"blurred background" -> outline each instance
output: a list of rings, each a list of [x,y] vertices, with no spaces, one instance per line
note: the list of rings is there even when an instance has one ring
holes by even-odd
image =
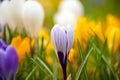
[[[99,20],[97,19],[105,20],[107,15],[110,14],[112,14],[118,17],[120,17],[120,4],[119,6],[120,1],[118,0],[77,0],[80,1],[82,3],[84,10],[84,16],[88,16],[86,17],[93,20]],[[53,21],[53,17],[54,15],[57,11],[59,6],[62,1],[66,1],[64,0],[38,0],[43,6],[45,10],[45,18],[44,25],[52,27],[54,23]]]
[[[36,6],[35,5],[37,4],[32,3],[29,5],[24,6],[26,9],[25,11],[22,4],[22,0],[12,0],[14,4],[10,10],[8,5],[7,8],[3,5],[0,13],[0,21],[4,16],[6,19],[6,13],[9,16],[8,25],[3,26],[3,34],[0,34],[0,35],[7,44],[9,44],[13,45],[18,53],[19,59],[19,68],[16,76],[16,80],[40,80],[40,78],[44,80],[53,80],[53,79],[49,73],[49,70],[53,73],[56,78],[55,80],[63,80],[63,77],[61,67],[56,55],[56,54],[51,42],[50,33],[53,26],[57,23],[61,25],[65,26],[69,23],[72,27],[74,32],[74,43],[69,53],[68,57],[67,76],[71,75],[71,80],[75,80],[76,75],[79,71],[79,68],[81,68],[81,75],[77,75],[80,76],[80,80],[119,80],[120,78],[120,0],[34,0],[38,3],[41,3]],[[17,28],[15,28],[13,32],[11,27],[13,26],[9,25],[9,20],[10,20],[11,23],[12,18],[16,18],[12,20],[17,24]],[[22,23],[20,27],[16,21],[20,22],[19,21],[19,18]],[[20,15],[24,16],[25,19],[20,19],[22,18]],[[33,36],[29,35],[29,33],[33,33]],[[25,0],[26,2],[29,1],[33,1],[31,0]],[[23,30],[19,31],[19,30],[23,27]],[[15,15],[14,17],[14,11],[16,11]],[[12,16],[8,14],[11,12]],[[28,24],[27,27],[24,23]],[[25,6],[28,6],[28,11],[27,11],[27,7]],[[7,1],[8,0],[4,0],[4,2]],[[42,62],[38,61],[40,60],[44,62]],[[0,0],[1,3],[3,0]],[[89,58],[87,57],[89,54]],[[81,65],[83,65],[82,69]],[[28,12],[29,10],[31,13]],[[2,13],[3,12],[3,15],[1,15]],[[21,9],[21,11],[18,10]],[[40,5],[39,7],[37,6]],[[92,51],[90,50],[93,49]],[[1,6],[2,3],[0,5]]]

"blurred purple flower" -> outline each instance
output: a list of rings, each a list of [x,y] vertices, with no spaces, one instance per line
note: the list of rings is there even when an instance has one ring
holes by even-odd
[[[62,67],[63,72],[64,76],[64,80],[66,80],[67,76],[66,78],[66,70],[67,62],[67,58],[69,51],[72,46],[74,38],[74,35],[72,27],[69,25],[68,25],[65,27],[61,26],[57,24],[57,25],[54,26],[51,32],[51,39],[56,52],[59,60]]]
[[[9,80],[10,77],[11,80],[15,80],[15,76],[17,71],[18,65],[18,56],[14,48],[15,47],[9,46],[7,46],[1,38],[0,41],[0,80],[2,79],[3,80]]]
[[[5,0],[0,0],[0,2],[3,2]]]

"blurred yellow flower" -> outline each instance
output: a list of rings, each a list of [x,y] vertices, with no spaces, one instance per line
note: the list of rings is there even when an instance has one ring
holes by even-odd
[[[79,18],[77,21],[77,25],[74,32],[75,32],[75,40],[79,39],[77,40],[79,40],[82,47],[85,48],[86,48],[86,45],[91,36],[94,36],[95,34],[99,37],[102,42],[104,41],[104,38],[102,26],[100,21],[97,22],[97,23],[94,21],[93,20],[89,21],[86,17],[81,17],[83,18]]]
[[[109,49],[110,49],[113,54],[114,54],[119,50],[120,44],[120,20],[119,20],[115,17],[111,15],[110,14],[107,18],[106,26],[105,35],[106,39],[107,37],[108,43]]]
[[[51,56],[46,56],[45,59],[47,63],[51,66],[53,66],[53,60]]]
[[[53,9],[57,8],[61,0],[51,0],[53,1],[49,0],[45,1],[46,0],[38,0],[38,2],[40,2],[42,4],[46,11],[48,11],[52,9],[53,7]],[[48,14],[48,13],[47,12],[47,14]]]
[[[42,28],[39,34],[39,38],[43,38],[42,37],[46,40],[49,41],[50,39],[49,35],[46,29],[47,28]]]
[[[44,40],[43,46],[46,47],[48,44],[50,40],[49,34],[48,33],[46,29],[44,28],[42,28],[38,36],[39,38],[39,45],[41,45],[42,41],[41,39],[43,38]]]
[[[35,45],[35,41],[34,37],[31,41],[31,47],[33,48]]]
[[[53,50],[53,48],[52,43],[51,43],[49,34],[45,28],[42,28],[39,34],[39,44],[41,45],[42,42],[41,41],[42,38],[44,38],[43,48],[45,48],[45,58],[47,63],[52,66],[53,64],[53,60],[51,56],[51,50]]]
[[[47,53],[50,53],[50,51],[49,51],[50,49],[53,49],[53,47],[50,40],[50,37],[49,34],[46,29],[44,28],[41,29],[40,33],[39,33],[39,41],[41,46],[41,38],[44,38],[44,44],[43,45],[44,47],[46,47],[46,51]],[[48,50],[48,51],[47,51]]]
[[[120,29],[118,27],[112,26],[108,28],[107,27],[105,34],[107,38],[108,42],[109,49],[114,53],[117,53],[115,52],[119,49],[120,43],[119,45],[120,41]]]
[[[46,48],[46,52],[45,50],[46,55],[49,55],[52,50],[54,50],[53,46],[51,42],[52,41],[50,41]]]
[[[91,33],[90,29],[88,25],[87,18],[85,17],[81,17],[83,18],[79,18],[77,21],[76,27],[74,33],[75,31],[74,35],[75,33],[75,40],[76,40],[78,39],[80,42],[83,48],[87,47],[86,46],[86,44],[89,38]],[[90,34],[89,35],[89,33],[90,33]],[[75,41],[75,42],[76,42],[76,41]]]
[[[27,37],[23,39],[22,40],[21,36],[16,36],[18,37],[13,38],[11,44],[16,50],[18,54],[19,62],[19,63],[24,60],[24,59],[26,55],[26,54],[30,52],[30,39]]]
[[[68,56],[68,60],[72,63],[73,63],[77,54],[76,55],[75,49],[71,48],[71,49]]]
[[[114,16],[110,14],[107,16],[106,23],[106,25],[109,26],[109,25],[113,26],[117,26],[120,27],[120,19],[119,18]]]
[[[96,34],[101,41],[104,42],[105,38],[104,40],[104,33],[101,21],[99,21],[96,23],[95,21],[91,21],[90,23],[89,21],[89,25],[91,29],[92,31],[93,29],[94,35]],[[93,24],[95,25],[92,25]]]
[[[52,57],[51,56],[51,52],[54,50],[52,45],[51,41],[50,41],[46,48],[45,53],[46,58],[46,62],[51,66],[53,66],[54,61]]]

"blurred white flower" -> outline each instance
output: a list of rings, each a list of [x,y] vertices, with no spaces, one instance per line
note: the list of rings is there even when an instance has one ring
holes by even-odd
[[[42,5],[40,4],[36,1],[34,1],[30,0],[30,1],[25,2],[22,13],[23,19],[24,24],[26,29],[32,37],[37,37],[41,27],[42,27],[43,22],[44,18],[44,11]]]
[[[18,30],[23,29],[23,23],[22,16],[22,12],[23,6],[25,2],[25,0],[11,0],[10,3],[10,8],[11,12],[10,10],[12,18],[13,22],[13,23],[8,22],[8,24],[11,24],[11,28],[12,26],[14,30],[16,26],[17,27],[20,29]],[[11,19],[10,18],[10,20],[11,20]]]
[[[80,17],[84,15],[84,8],[82,4],[79,0],[63,0],[59,6],[59,9],[57,10],[62,11],[68,11],[72,12],[78,17]]]
[[[63,0],[60,4],[58,10],[58,11],[54,16],[54,22],[58,24],[64,25],[69,24],[73,26],[75,29],[76,23],[77,18],[82,17],[84,14],[84,9],[82,3],[78,0]]]
[[[9,1],[6,0],[2,2],[0,8],[0,21],[3,25],[7,23],[7,18],[10,17],[9,14],[10,16],[9,11],[10,11],[9,6]]]
[[[16,27],[20,27],[19,30],[22,29],[23,24],[22,21],[22,7],[24,3],[25,0],[12,0],[10,1],[6,0],[4,1],[3,1],[0,7],[0,11],[1,15],[0,13],[0,19],[1,23],[6,24],[8,24],[11,28],[13,31]]]
[[[66,25],[69,23],[71,26],[75,27],[77,17],[72,13],[68,12],[59,12],[55,14],[54,17],[54,21],[56,24],[60,24],[65,26]]]

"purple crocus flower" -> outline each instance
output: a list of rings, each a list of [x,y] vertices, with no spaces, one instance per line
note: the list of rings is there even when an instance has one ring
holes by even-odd
[[[0,80],[9,80],[10,77],[11,80],[15,80],[15,76],[17,71],[18,65],[18,56],[15,49],[13,49],[15,48],[11,46],[7,46],[1,38],[0,40]]]
[[[69,25],[66,26],[66,27],[58,25],[57,23],[53,28],[51,32],[51,39],[54,47],[59,60],[62,67],[63,72],[64,76],[64,80],[66,80],[67,76],[66,78],[66,70],[67,62],[67,58],[69,51],[72,46],[74,38],[74,35],[72,27]]]

